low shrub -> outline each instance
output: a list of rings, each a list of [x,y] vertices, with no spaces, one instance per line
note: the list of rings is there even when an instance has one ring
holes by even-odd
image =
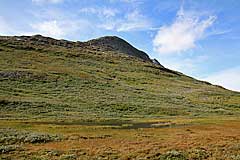
[[[62,155],[60,159],[61,160],[76,160],[77,158],[78,157],[74,154],[71,154],[67,155]]]
[[[52,135],[39,133],[35,133],[23,131],[19,131],[11,129],[0,129],[0,144],[5,144],[9,145],[21,143],[44,143],[52,141],[58,141],[62,138],[60,136],[56,135]]]
[[[14,151],[20,148],[20,146],[16,145],[0,145],[0,153],[10,153],[8,152]]]

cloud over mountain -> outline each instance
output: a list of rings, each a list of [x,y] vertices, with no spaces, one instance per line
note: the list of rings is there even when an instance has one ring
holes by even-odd
[[[187,12],[185,13],[183,9],[182,8],[178,11],[176,19],[171,25],[166,25],[161,27],[158,32],[153,41],[154,48],[158,53],[163,54],[170,54],[177,53],[191,49],[195,47],[196,46],[196,42],[202,38],[203,38],[205,30],[206,31],[213,24],[216,19],[216,16],[209,16],[206,18],[202,18],[201,15],[195,14],[197,13]]]

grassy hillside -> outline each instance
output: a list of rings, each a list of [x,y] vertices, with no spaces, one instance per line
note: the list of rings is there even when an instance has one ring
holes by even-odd
[[[239,115],[240,111],[240,93],[230,91],[208,83],[196,80],[183,74],[160,67],[150,62],[144,62],[143,60],[113,51],[107,51],[99,46],[86,45],[75,46],[77,47],[43,43],[41,46],[36,40],[30,40],[24,41],[14,37],[1,37],[0,44],[0,88],[0,115],[1,119],[42,119],[75,120],[82,120],[108,118],[141,118],[175,116],[190,116]]]
[[[227,90],[221,87],[212,85],[206,82],[199,81],[175,71],[170,70],[143,58],[139,54],[144,55],[144,52],[136,50],[134,57],[128,55],[128,51],[133,49],[123,49],[126,42],[121,43],[121,47],[114,43],[114,48],[97,41],[102,39],[94,39],[94,45],[88,42],[71,42],[63,40],[59,40],[38,36],[32,37],[0,37],[0,159],[13,160],[24,160],[28,159],[37,160],[104,160],[108,159],[137,160],[141,159],[166,160],[239,160],[240,154],[240,93]]]

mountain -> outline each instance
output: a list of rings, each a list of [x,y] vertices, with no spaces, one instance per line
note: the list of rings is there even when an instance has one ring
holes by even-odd
[[[107,36],[96,39],[90,40],[86,42],[73,42],[65,40],[58,40],[48,37],[44,37],[40,35],[35,35],[33,36],[17,36],[13,37],[15,40],[27,42],[34,43],[38,45],[55,45],[62,46],[68,48],[88,46],[92,46],[101,50],[102,51],[114,51],[117,53],[121,53],[136,57],[145,61],[151,62],[163,67],[156,59],[150,59],[148,55],[144,52],[137,49],[130,44],[124,40],[116,36]],[[11,37],[4,37],[7,39],[11,39]]]
[[[130,44],[124,40],[118,37],[114,36],[105,36],[100,38],[87,41],[86,43],[89,45],[97,46],[107,51],[114,51],[120,53],[122,53],[137,57],[145,61],[147,61],[152,62],[152,61],[146,53],[137,49]]]
[[[173,71],[164,67],[156,60],[151,60],[146,53],[137,49],[124,40],[114,36],[103,37],[85,42],[73,42],[65,40],[58,40],[48,37],[44,37],[40,35],[33,36],[15,36],[11,37],[5,36],[0,37],[0,52],[1,56],[0,63],[0,117],[3,119],[36,119],[81,120],[105,118],[127,118],[131,117],[140,118],[170,116],[189,116],[239,115],[240,111],[240,93],[224,89],[222,87],[213,85],[207,82],[197,80],[176,71]]]

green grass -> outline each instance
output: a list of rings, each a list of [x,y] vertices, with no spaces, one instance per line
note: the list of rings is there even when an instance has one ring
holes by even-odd
[[[168,72],[148,62],[144,62],[136,58],[113,52],[103,52],[92,47],[74,48],[69,49],[57,46],[39,46],[25,42],[10,40],[0,40],[0,52],[1,56],[0,63],[0,119],[35,119],[74,120],[83,120],[105,118],[141,118],[175,116],[186,116],[191,117],[202,116],[225,115],[239,115],[240,111],[240,93],[231,91],[199,81],[176,72]]]

